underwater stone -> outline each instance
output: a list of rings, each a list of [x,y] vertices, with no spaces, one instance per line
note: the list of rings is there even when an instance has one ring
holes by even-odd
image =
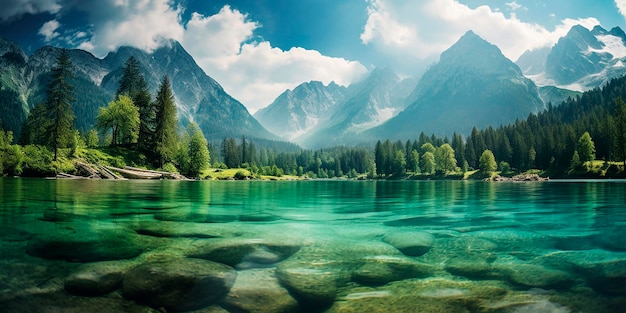
[[[492,270],[492,266],[483,258],[475,256],[458,256],[446,261],[445,270],[453,275],[462,276],[475,279],[489,279],[494,278],[494,274]]]
[[[245,261],[248,268],[252,264],[262,264],[275,263],[285,259],[300,249],[299,245],[288,241],[254,239],[246,238],[242,239],[236,238],[223,240],[206,242],[206,244],[195,247],[193,250],[186,253],[187,257],[205,259],[229,265],[234,267]]]
[[[383,240],[387,243],[393,246],[399,250],[404,254],[410,256],[420,256],[428,252],[431,248],[434,242],[434,238],[432,234],[422,231],[404,231],[400,232],[391,232],[384,235]]]
[[[179,213],[166,212],[154,214],[155,219],[163,221],[182,222],[209,223],[225,223],[232,222],[237,220],[237,215],[227,214],[209,214],[193,213],[187,214]]]
[[[276,270],[276,275],[281,284],[287,288],[298,300],[301,305],[308,308],[324,308],[330,306],[334,301],[337,295],[339,282],[342,280],[340,274],[330,269],[321,268],[319,269],[308,267],[292,267],[297,264],[281,263]]]
[[[272,214],[266,213],[259,213],[257,214],[245,214],[239,215],[239,220],[243,222],[266,222],[275,221],[281,219],[277,216]]]
[[[90,263],[82,265],[67,277],[64,284],[65,288],[69,293],[82,296],[95,296],[107,294],[121,288],[122,284],[123,273],[130,267],[130,262],[107,261],[109,262],[104,262]]]
[[[182,311],[198,309],[207,306],[225,296],[233,285],[238,273],[232,268],[226,265],[199,259],[174,259],[167,261],[146,263],[129,270],[123,277],[123,293],[124,297],[143,303],[155,308],[164,308],[170,311]]]
[[[528,264],[510,264],[509,266],[503,265],[498,265],[496,270],[503,273],[511,283],[530,287],[551,288],[568,288],[572,285],[574,281],[570,275],[563,271],[551,269],[538,265]]]
[[[141,254],[143,250],[134,240],[137,235],[131,232],[125,231],[101,231],[103,232],[64,234],[59,234],[43,236],[38,236],[28,242],[26,249],[27,253],[33,256],[48,259],[57,259],[75,262],[91,262],[115,260],[127,259],[135,257]]]
[[[364,264],[352,273],[352,280],[356,282],[367,284],[384,284],[393,281],[419,277],[421,278],[430,276],[433,272],[432,266],[422,263],[413,260],[405,257],[388,256],[367,257]]]
[[[223,302],[223,306],[235,312],[249,312],[268,313],[281,312],[285,313],[294,312],[300,312],[298,302],[290,295],[288,291],[279,284],[274,269],[254,269],[250,270],[239,271],[235,283],[226,297]]]

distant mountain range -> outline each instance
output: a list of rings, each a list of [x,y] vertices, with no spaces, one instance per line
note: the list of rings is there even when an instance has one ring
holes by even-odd
[[[481,128],[509,123],[545,108],[548,104],[557,105],[569,97],[575,97],[581,91],[600,86],[612,78],[626,75],[626,35],[618,26],[608,31],[599,26],[589,30],[581,26],[575,26],[552,47],[528,51],[514,63],[503,55],[499,48],[469,31],[440,56],[440,60],[418,79],[413,77],[401,79],[390,69],[375,69],[362,81],[347,87],[313,81],[304,83],[283,93],[272,103],[251,116],[243,105],[227,94],[217,82],[204,73],[179,43],[172,41],[151,53],[130,47],[122,47],[101,59],[81,50],[71,50],[70,55],[76,69],[77,100],[74,106],[77,128],[84,130],[93,127],[98,109],[111,101],[118,86],[122,65],[131,55],[139,60],[151,91],[155,91],[163,75],[170,76],[182,125],[195,120],[210,141],[243,136],[268,140],[287,140],[308,148],[371,143],[378,139],[405,139],[418,137],[420,132],[445,136],[455,132],[467,135],[473,127]],[[0,38],[0,119],[4,128],[19,132],[19,127],[31,108],[45,98],[45,87],[52,67],[60,50],[46,45],[29,57],[14,43]]]
[[[621,28],[616,27],[608,31],[598,25],[591,30],[577,24],[563,37],[553,47],[527,51],[516,62],[526,76],[532,79],[540,86],[552,86],[579,91],[583,91],[603,85],[610,79],[626,75],[626,35]]]
[[[244,106],[225,92],[221,86],[204,72],[178,42],[170,41],[165,45],[151,53],[130,47],[122,47],[101,59],[81,50],[70,50],[70,59],[74,66],[75,78],[73,82],[77,90],[74,106],[77,129],[86,130],[94,126],[99,107],[105,106],[112,100],[119,85],[123,64],[130,56],[134,56],[140,62],[142,70],[153,96],[163,76],[168,75],[172,84],[181,124],[186,125],[188,121],[196,122],[209,140],[220,140],[228,136],[238,137],[244,135],[251,138],[278,140],[278,137],[267,131],[257,120],[252,117]],[[50,70],[55,63],[61,49],[48,46],[36,50],[29,58],[18,45],[0,38],[0,82],[3,90],[11,94],[0,94],[0,114],[4,128],[18,132],[21,123],[31,108],[45,99],[45,88],[47,84]]]

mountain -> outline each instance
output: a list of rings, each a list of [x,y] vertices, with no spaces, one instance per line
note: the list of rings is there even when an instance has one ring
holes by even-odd
[[[539,85],[544,86],[552,85],[557,87],[579,91],[583,91],[604,85],[610,79],[626,75],[626,35],[621,28],[616,27],[608,31],[599,25],[590,30],[580,25],[575,25],[569,31],[566,36],[562,37],[553,47],[536,51],[528,51],[519,58],[517,63],[526,75]]]
[[[392,70],[375,68],[366,79],[349,87],[346,96],[328,112],[327,118],[319,123],[317,127],[297,139],[298,143],[306,147],[319,147],[348,144],[354,144],[362,132],[383,123],[391,118],[404,108],[403,93],[404,84],[400,84],[400,79]]]
[[[244,135],[250,138],[275,140],[279,139],[262,127],[249,113],[241,103],[227,94],[219,84],[204,72],[178,42],[171,40],[150,54],[132,47],[120,47],[117,51],[109,53],[105,58],[100,59],[85,51],[76,49],[70,50],[70,59],[74,66],[75,77],[73,82],[76,87],[76,100],[73,106],[76,117],[75,123],[78,129],[83,131],[92,128],[99,108],[107,105],[113,98],[117,90],[124,62],[131,56],[137,58],[150,89],[154,96],[164,74],[169,76],[174,93],[181,125],[185,125],[189,121],[195,121],[202,130],[209,141],[221,140],[226,137],[238,137]],[[21,107],[18,111],[13,103],[8,110],[3,104],[0,108],[1,118],[6,128],[19,131],[19,126],[31,108],[45,99],[45,89],[49,78],[49,74],[60,52],[59,48],[47,46],[38,49],[31,57],[26,57],[22,49],[8,40],[0,40],[0,61],[0,76],[2,84],[2,90],[17,93],[17,99]],[[11,124],[10,128],[5,124]]]
[[[338,85],[332,81],[327,87],[318,81],[311,81],[298,86],[293,90],[286,90],[273,102],[268,106],[256,112],[254,116],[263,126],[271,132],[287,140],[292,140],[306,133],[317,126],[318,122],[325,117],[331,108],[345,96],[346,92],[346,88]]]
[[[382,125],[365,132],[369,137],[384,139],[388,138],[399,139],[414,138],[421,132],[443,135],[450,135],[454,132],[468,134],[473,127],[483,127],[508,123],[527,116],[530,112],[537,112],[545,107],[539,95],[536,85],[524,76],[518,66],[503,56],[499,48],[484,40],[469,30],[452,46],[441,54],[440,61],[425,73],[412,93],[408,96],[406,109]]]

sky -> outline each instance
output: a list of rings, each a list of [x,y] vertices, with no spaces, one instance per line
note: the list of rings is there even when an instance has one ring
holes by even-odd
[[[100,58],[126,44],[152,52],[166,39],[177,39],[208,75],[218,81],[228,93],[243,103],[251,113],[269,104],[286,89],[292,89],[301,83],[316,80],[327,84],[334,81],[342,86],[362,80],[374,67],[389,67],[402,77],[418,76],[438,60],[440,53],[452,45],[469,29],[500,48],[506,57],[514,61],[525,51],[553,45],[575,24],[591,28],[598,24],[608,29],[618,26],[626,30],[626,0],[304,0],[101,0],[95,1],[73,0],[3,0],[0,15],[0,35],[21,45],[29,55],[43,45],[85,49]]]

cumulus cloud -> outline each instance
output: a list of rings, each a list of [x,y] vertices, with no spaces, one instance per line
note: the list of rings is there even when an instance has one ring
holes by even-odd
[[[286,51],[273,47],[269,41],[253,41],[254,31],[262,25],[248,19],[247,15],[225,5],[216,15],[206,17],[195,13],[187,24],[182,43],[203,69],[223,86],[225,90],[243,103],[253,112],[269,104],[281,93],[287,89],[291,89],[304,81],[317,80],[327,83],[333,81],[342,85],[347,85],[361,78],[368,70],[358,62],[325,56],[317,51],[296,47]]]
[[[626,18],[626,0],[615,0],[615,3],[617,7],[620,14]]]
[[[92,27],[91,31],[92,35],[88,41],[84,41],[79,47],[101,57],[121,46],[128,45],[149,51],[153,51],[163,43],[163,39],[173,39],[180,40],[185,30],[181,24],[181,7],[171,7],[169,0],[143,0],[139,1],[119,0],[113,1],[81,1],[76,4],[77,8],[87,13]]]
[[[555,29],[549,30],[541,25],[523,22],[513,14],[509,17],[487,6],[480,6],[473,9],[455,0],[427,0],[418,2],[381,0],[371,0],[368,12],[368,19],[361,37],[362,43],[373,46],[387,55],[417,60],[436,59],[440,53],[459,39],[469,28],[486,40],[498,46],[509,59],[516,60],[524,51],[552,45],[574,25],[579,24],[589,28],[599,24],[598,20],[594,18],[562,20]]]
[[[509,7],[510,10],[515,11],[521,9],[527,10],[527,8],[519,4],[515,1],[513,1],[511,2],[505,3],[506,6]]]
[[[44,36],[44,40],[45,42],[49,42],[53,39],[58,37],[61,34],[56,31],[60,26],[60,23],[56,20],[51,20],[49,21],[44,23],[40,29],[39,28],[38,34]]]
[[[24,14],[50,13],[55,14],[62,8],[58,0],[2,0],[2,8],[0,11],[0,21],[5,21],[20,17]]]

